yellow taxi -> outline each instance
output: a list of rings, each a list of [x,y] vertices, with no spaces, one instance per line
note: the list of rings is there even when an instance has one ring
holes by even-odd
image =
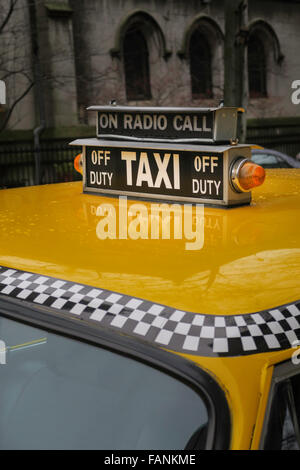
[[[82,191],[82,183],[78,182],[0,191],[0,449],[125,449],[186,450],[209,449],[300,449],[300,236],[297,223],[300,218],[300,172],[295,169],[266,170],[266,179],[262,185],[253,189],[251,201],[229,207],[212,204],[180,204],[142,197]],[[147,175],[147,165],[144,160],[142,174]]]

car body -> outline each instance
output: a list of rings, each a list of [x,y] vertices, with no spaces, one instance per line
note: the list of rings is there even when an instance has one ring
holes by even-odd
[[[300,175],[298,170],[268,170],[265,184],[254,190],[251,205],[229,209],[205,207],[199,216],[203,239],[197,250],[186,250],[188,240],[172,237],[149,239],[145,238],[115,237],[108,226],[105,238],[101,230],[104,213],[119,214],[118,198],[82,193],[81,182],[0,191],[0,339],[6,347],[6,365],[0,365],[0,409],[5,412],[1,424],[7,431],[0,438],[1,448],[102,448],[180,449],[184,448],[255,449],[288,445],[286,435],[277,442],[271,433],[276,429],[273,405],[279,386],[282,396],[287,396],[280,386],[300,377],[297,348],[300,337],[300,235],[295,222],[300,218]],[[299,419],[297,405],[289,408],[292,424]],[[126,213],[129,221],[136,201],[127,199]],[[115,355],[113,359],[101,359],[99,351]],[[105,437],[104,442],[94,440],[98,434]],[[127,361],[140,365],[129,369]],[[171,377],[174,382],[165,384],[165,377]],[[137,437],[132,440],[126,438],[134,433]],[[150,209],[150,202],[144,201],[145,207]],[[163,378],[155,379],[157,370]],[[182,391],[179,382],[189,389]],[[290,445],[297,446],[296,437]],[[164,438],[173,435],[175,440]],[[53,437],[56,433],[60,444]]]
[[[252,150],[252,161],[260,165],[265,168],[300,168],[300,161],[298,161],[294,158],[290,156],[276,150],[268,149],[260,149],[256,148]]]

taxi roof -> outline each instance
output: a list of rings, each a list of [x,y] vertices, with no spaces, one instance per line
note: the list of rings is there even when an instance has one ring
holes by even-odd
[[[231,438],[231,449],[258,448],[273,365],[291,357],[293,340],[299,337],[300,314],[299,293],[300,265],[300,235],[296,225],[300,215],[300,170],[268,170],[265,183],[253,191],[252,205],[228,209],[204,207],[204,245],[199,251],[188,251],[185,246],[186,240],[100,240],[97,229],[101,217],[98,208],[106,203],[117,210],[119,199],[82,193],[82,182],[6,190],[0,191],[0,278],[1,292],[20,291],[19,298],[30,295],[28,284],[33,283],[43,300],[44,288],[62,290],[62,295],[49,307],[46,300],[40,307],[40,314],[57,316],[61,311],[54,308],[56,303],[64,301],[77,292],[78,282],[85,286],[82,292],[92,295],[92,286],[99,288],[114,313],[105,312],[96,320],[86,311],[67,312],[68,322],[84,326],[86,322],[99,332],[113,329],[112,333],[121,338],[132,338],[137,345],[149,344],[187,358],[215,378],[226,394],[234,423]],[[128,305],[129,316],[118,314],[117,305]],[[35,312],[38,308],[36,297],[29,305]],[[145,320],[151,310],[152,328]],[[16,304],[12,298],[13,316],[17,314]],[[171,324],[166,332],[163,326],[167,320]],[[117,327],[112,328],[114,320],[121,321]],[[128,209],[136,202],[128,199]],[[138,299],[145,299],[149,301],[141,305]],[[154,203],[142,201],[147,207]],[[59,280],[71,281],[65,284]],[[7,296],[1,295],[1,302]]]
[[[251,205],[232,209],[204,207],[204,243],[201,249],[192,251],[186,250],[186,240],[169,239],[165,240],[100,239],[96,230],[100,220],[98,207],[105,203],[117,209],[118,198],[83,194],[81,182],[6,190],[0,191],[0,265],[81,283],[144,299],[186,311],[215,315],[237,315],[261,311],[299,300],[300,258],[300,235],[295,224],[300,217],[300,174],[298,170],[267,170],[267,177],[264,185],[254,191]],[[128,209],[135,201],[128,200]],[[143,202],[149,208],[153,202]]]

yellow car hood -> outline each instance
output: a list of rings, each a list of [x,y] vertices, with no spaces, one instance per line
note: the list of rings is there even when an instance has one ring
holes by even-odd
[[[118,215],[118,199],[82,194],[82,182],[70,183],[0,191],[0,265],[83,283],[141,298],[187,311],[218,315],[229,315],[255,312],[279,306],[300,299],[300,235],[298,225],[300,218],[300,170],[267,170],[267,177],[263,186],[253,191],[253,199],[250,206],[228,209],[205,207],[200,225],[204,245],[197,249],[187,249],[188,239],[173,239],[172,230],[170,239],[118,239],[100,239],[99,223],[103,218],[103,203]],[[128,200],[127,204],[128,212],[137,201]],[[138,201],[150,211],[151,202]]]

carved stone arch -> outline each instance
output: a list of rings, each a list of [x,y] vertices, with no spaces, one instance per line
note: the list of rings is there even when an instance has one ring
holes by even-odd
[[[272,26],[262,19],[257,19],[248,24],[248,76],[249,94],[250,98],[267,98],[275,95],[278,87],[278,82],[280,71],[284,58],[281,50],[279,38]]]
[[[262,19],[256,19],[249,24],[248,28],[249,32],[249,36],[254,34],[258,36],[261,41],[265,44],[265,46],[269,51],[272,50],[273,54],[274,61],[279,65],[281,65],[284,59],[284,56],[281,50],[280,42],[278,37],[275,31],[271,25]]]
[[[122,50],[124,38],[128,30],[136,25],[137,25],[144,35],[147,41],[155,36],[159,50],[159,55],[166,60],[172,55],[172,51],[167,48],[166,41],[164,34],[161,28],[155,19],[151,15],[146,12],[142,10],[135,10],[123,18],[119,26],[116,31],[114,43],[114,47],[110,51],[111,56],[120,59],[122,58]]]
[[[176,53],[183,62],[183,67],[185,60],[188,64],[189,70],[191,97],[195,102],[212,99],[221,99],[223,95],[224,72],[223,67],[224,41],[224,35],[220,27],[216,21],[209,16],[200,14],[202,15],[195,16],[184,32],[181,49]]]
[[[189,51],[190,41],[191,37],[196,29],[200,28],[205,36],[212,47],[215,47],[217,43],[223,45],[224,39],[224,34],[216,21],[210,17],[202,14],[195,17],[185,30],[180,50],[176,54],[182,59],[189,59]]]

